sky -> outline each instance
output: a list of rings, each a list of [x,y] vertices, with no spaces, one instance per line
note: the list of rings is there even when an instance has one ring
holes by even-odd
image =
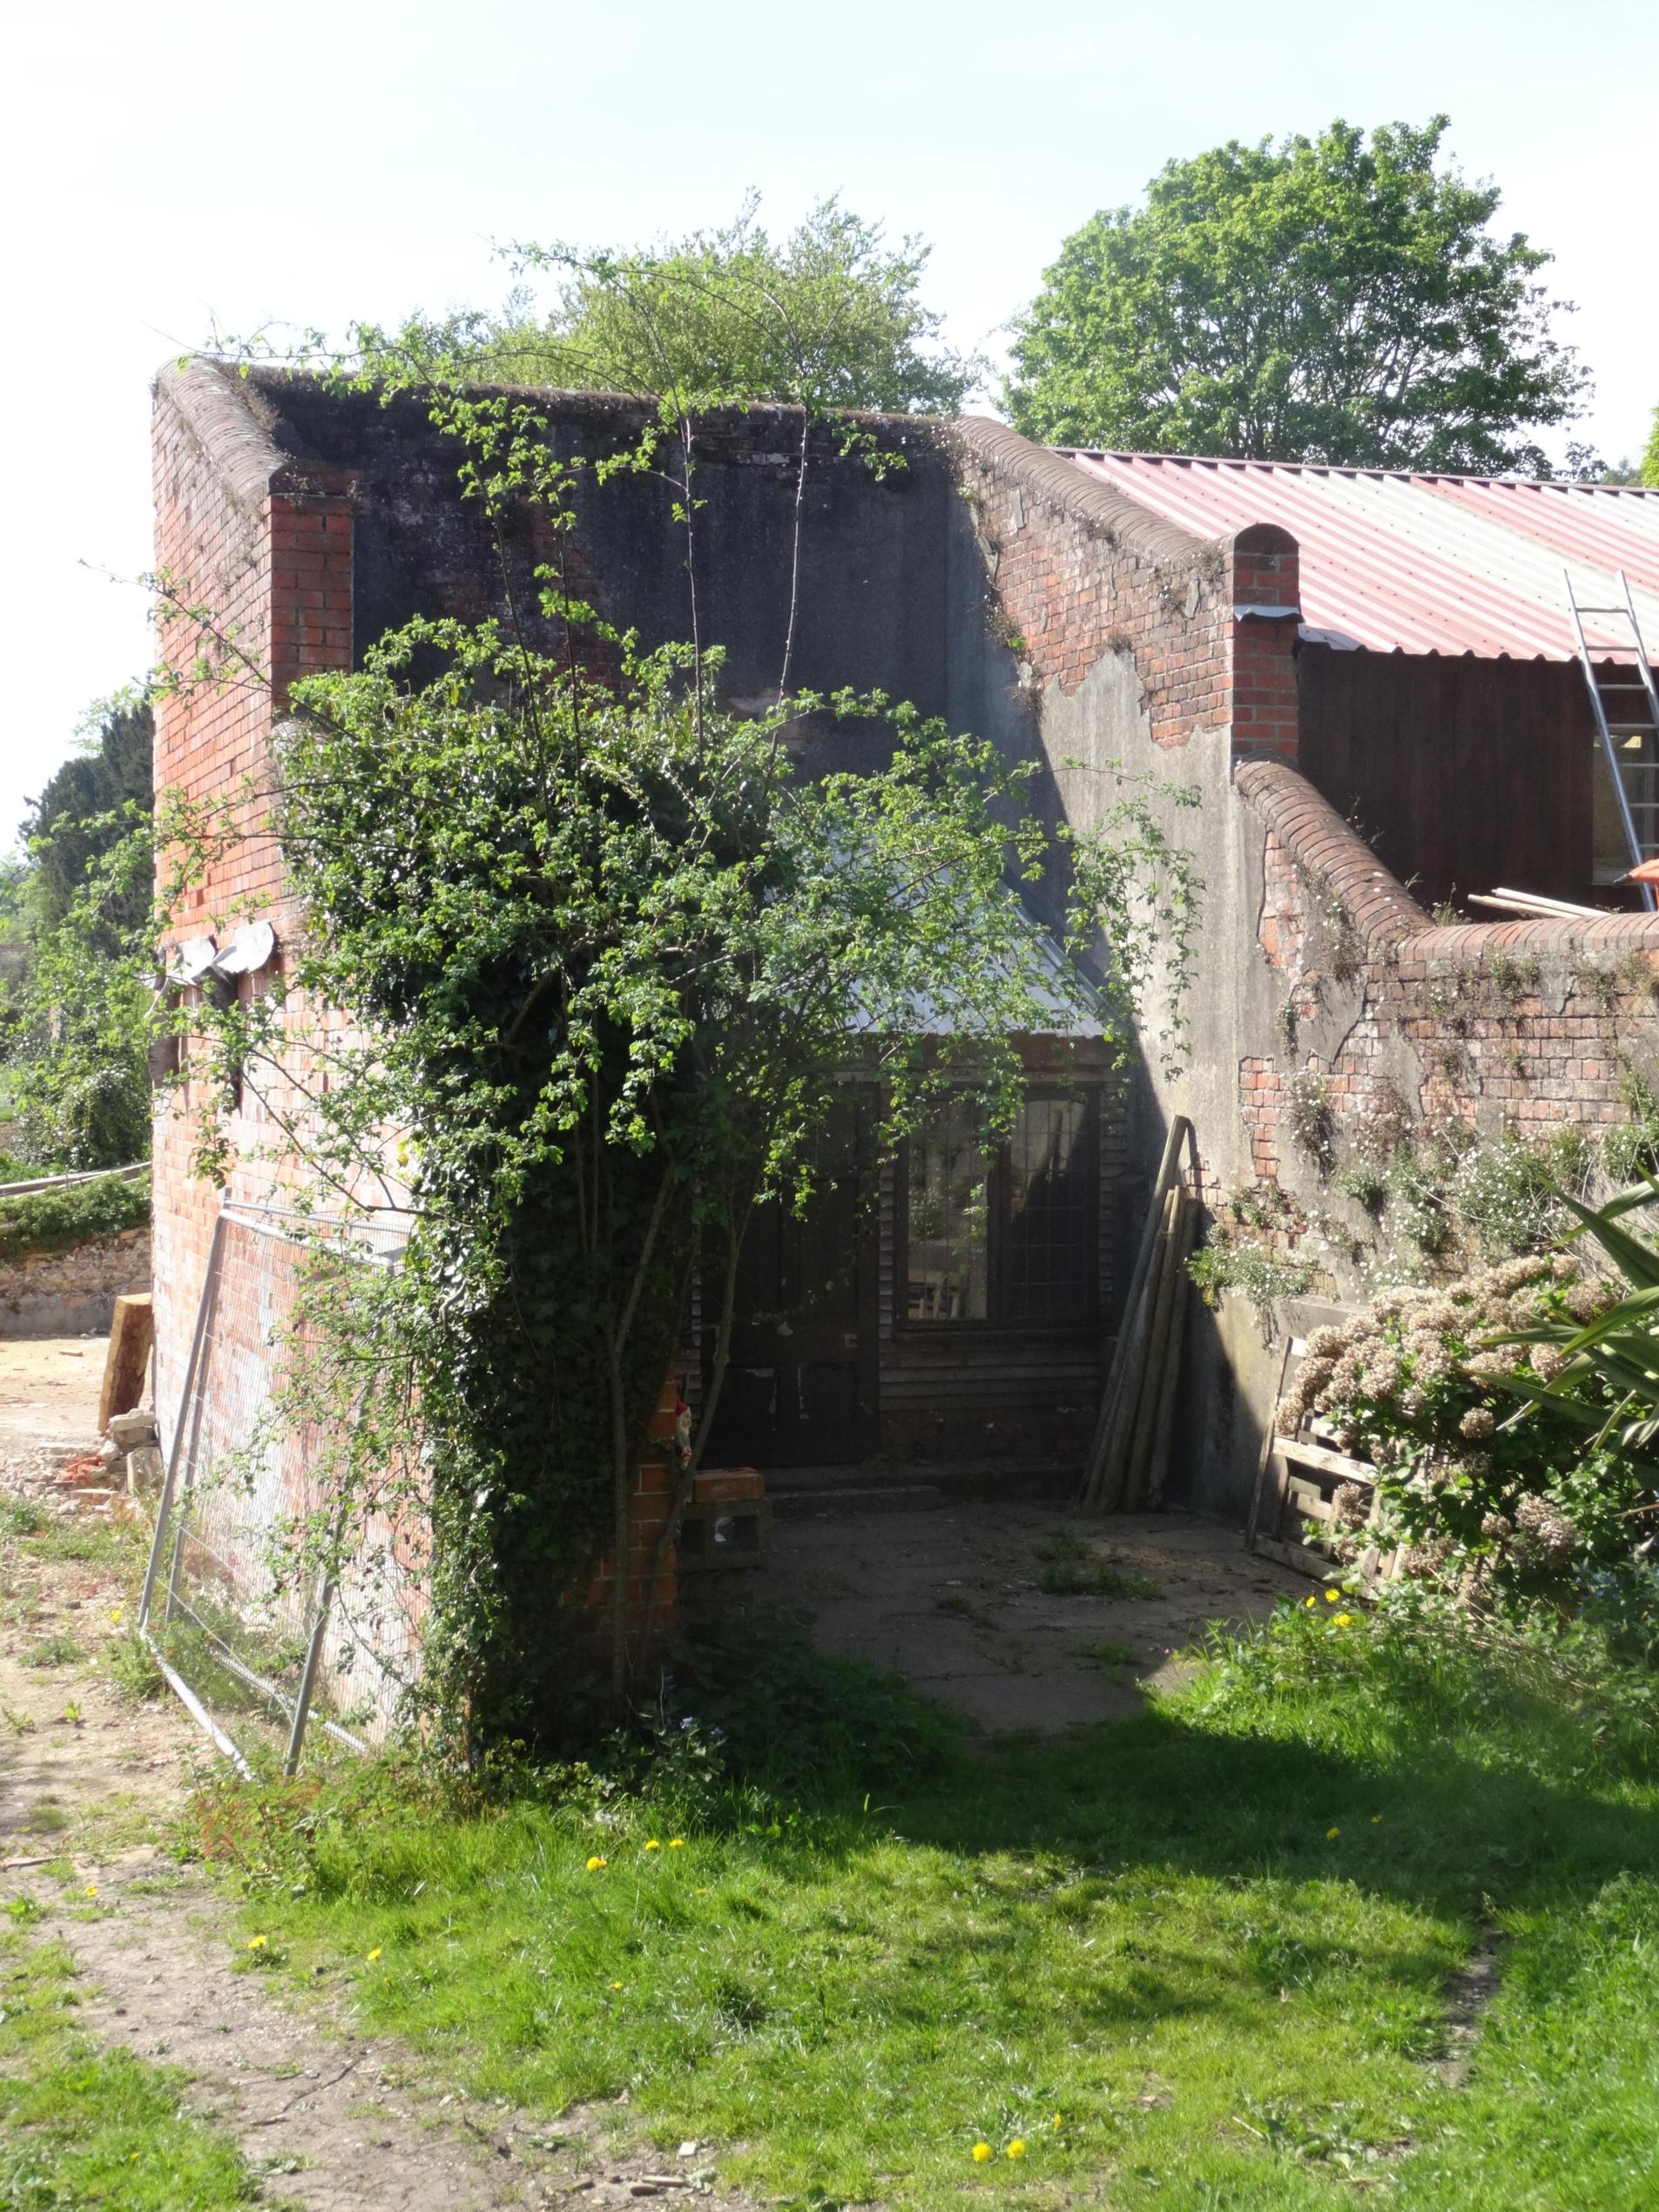
[[[1598,386],[1584,435],[1611,461],[1640,450],[1659,394],[1659,287],[1653,282],[1652,105],[1659,95],[1659,8],[1630,0],[1406,0],[1291,12],[1187,0],[1178,9],[1059,0],[1023,10],[968,0],[820,11],[709,0],[695,9],[658,1],[302,0],[145,10],[92,0],[12,10],[0,35],[0,277],[12,336],[0,350],[0,405],[8,428],[0,587],[10,636],[8,699],[0,723],[0,851],[94,701],[141,675],[153,655],[142,576],[152,562],[147,383],[158,364],[209,337],[280,323],[341,331],[349,319],[496,302],[509,282],[493,248],[517,238],[626,244],[727,220],[752,186],[769,226],[783,230],[824,194],[934,245],[926,292],[957,345],[997,351],[1001,327],[1032,294],[1063,237],[1099,208],[1132,202],[1163,162],[1229,139],[1450,114],[1449,148],[1466,174],[1502,185],[1499,227],[1521,229],[1557,257],[1548,282],[1578,307],[1568,327]]]

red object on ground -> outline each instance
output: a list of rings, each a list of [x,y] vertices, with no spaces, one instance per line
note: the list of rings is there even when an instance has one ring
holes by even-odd
[[[78,1455],[65,1463],[59,1474],[59,1483],[72,1487],[92,1482],[107,1482],[107,1474],[98,1452],[87,1452]]]

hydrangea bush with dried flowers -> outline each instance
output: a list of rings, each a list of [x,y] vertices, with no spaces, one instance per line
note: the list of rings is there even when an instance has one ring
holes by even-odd
[[[1542,1603],[1563,1615],[1574,1610],[1587,1576],[1631,1562],[1658,1524],[1641,1510],[1654,1499],[1654,1473],[1630,1455],[1608,1429],[1618,1399],[1597,1376],[1581,1376],[1570,1406],[1549,1390],[1571,1364],[1561,1345],[1617,1304],[1618,1288],[1588,1274],[1573,1257],[1561,1253],[1517,1258],[1448,1286],[1382,1291],[1348,1325],[1316,1331],[1294,1387],[1280,1406],[1279,1428],[1289,1434],[1310,1414],[1323,1416],[1335,1445],[1376,1465],[1379,1526],[1361,1539],[1371,1501],[1358,1483],[1339,1489],[1332,1546],[1339,1561],[1354,1559],[1365,1541],[1403,1543],[1405,1575],[1495,1610],[1526,1612]],[[1515,1340],[1543,1329],[1551,1341]]]

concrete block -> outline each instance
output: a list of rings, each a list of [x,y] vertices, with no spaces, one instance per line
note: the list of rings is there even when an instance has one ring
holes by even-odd
[[[127,1453],[125,1462],[127,1492],[132,1497],[147,1497],[158,1494],[165,1478],[165,1463],[158,1447],[152,1442],[141,1445]]]

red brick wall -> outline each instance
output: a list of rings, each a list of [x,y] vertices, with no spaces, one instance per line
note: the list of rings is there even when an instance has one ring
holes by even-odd
[[[240,832],[192,887],[172,920],[171,945],[256,917],[272,920],[282,939],[300,921],[284,887],[278,847],[268,832],[272,731],[292,685],[307,675],[353,665],[353,483],[344,471],[300,468],[257,433],[234,381],[199,362],[158,382],[154,438],[158,570],[164,585],[163,657],[178,682],[157,704],[156,787],[228,807]],[[179,1402],[220,1195],[215,1185],[191,1171],[197,1109],[224,1106],[198,1082],[183,1084],[159,1113],[154,1130],[158,1400],[167,1428]],[[293,1001],[287,1010],[287,1071],[266,1069],[231,1120],[230,1197],[257,1201],[301,1178],[279,1117],[302,1113],[322,1030],[343,1028],[341,1017]],[[668,1506],[671,1445],[639,1467],[627,1569],[636,1619]],[[257,1290],[241,1258],[247,1238],[232,1239],[234,1280],[226,1282],[227,1310],[239,1309]],[[671,1552],[657,1599],[658,1624],[672,1623],[677,1588]],[[653,1438],[671,1440],[677,1391],[670,1386],[653,1422]],[[615,1561],[603,1561],[596,1575],[592,1602],[608,1605]]]
[[[1145,509],[1001,426],[976,420],[957,426],[955,453],[1001,618],[1023,645],[1036,683],[1073,692],[1109,653],[1130,656],[1140,679],[1151,738],[1161,748],[1182,747],[1204,731],[1231,727],[1236,753],[1264,749],[1293,761],[1297,739],[1296,644],[1299,565],[1294,540],[1274,526],[1253,525],[1229,541],[1204,541]],[[1234,617],[1234,608],[1284,607],[1286,618]]]
[[[637,1468],[630,1508],[626,1566],[628,1611],[634,1657],[641,1656],[640,1640],[658,1545],[669,1518],[671,1494],[679,1464],[675,1445],[676,1424],[684,1406],[677,1377],[665,1380],[651,1425],[651,1447]],[[597,1616],[596,1630],[602,1635],[614,1600],[617,1563],[614,1548],[597,1562],[584,1595],[585,1607]],[[672,1547],[664,1556],[652,1619],[658,1631],[672,1625],[678,1597],[677,1559]]]
[[[156,702],[156,789],[226,810],[239,833],[182,897],[164,943],[170,951],[190,937],[223,933],[245,918],[271,919],[280,938],[292,925],[276,845],[268,833],[271,726],[288,686],[304,674],[351,664],[351,512],[341,484],[293,484],[292,464],[251,425],[234,380],[199,362],[158,379],[153,441],[157,570],[162,584],[160,652],[175,682]],[[180,1392],[218,1202],[217,1190],[192,1171],[196,1110],[207,1102],[201,1084],[191,1082],[168,1096],[155,1124],[155,1297],[158,1404],[167,1422]],[[251,1155],[271,1130],[251,1102],[246,1126],[232,1130],[236,1151]]]
[[[1231,545],[1231,590],[1234,610],[1285,609],[1280,620],[1257,611],[1235,616],[1231,631],[1231,720],[1235,755],[1262,750],[1294,764],[1298,751],[1298,676],[1296,648],[1299,623],[1299,561],[1295,542],[1285,533],[1271,526],[1257,526],[1241,532]]]
[[[1622,1093],[1629,1069],[1653,1060],[1659,979],[1659,917],[1611,913],[1603,918],[1437,926],[1298,772],[1261,759],[1240,766],[1237,789],[1264,822],[1264,887],[1255,952],[1284,987],[1278,1034],[1238,1065],[1238,1111],[1257,1177],[1306,1181],[1309,1166],[1294,1159],[1289,1099],[1298,1075],[1322,1081],[1339,1148],[1366,1138],[1367,1123],[1407,1113],[1414,1125],[1457,1121],[1492,1136],[1508,1126],[1526,1136],[1565,1126],[1595,1132],[1629,1119]],[[1309,1040],[1305,1025],[1318,1022],[1327,1049]]]

